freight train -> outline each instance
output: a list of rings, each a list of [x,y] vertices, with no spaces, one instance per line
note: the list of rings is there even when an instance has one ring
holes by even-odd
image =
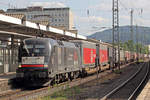
[[[117,54],[118,50],[116,48],[115,51],[116,59],[112,59],[112,45],[107,43],[97,42],[92,42],[83,40],[79,40],[65,41],[55,40],[51,38],[31,38],[23,40],[19,48],[18,58],[19,60],[19,66],[16,71],[16,77],[17,81],[26,82],[31,84],[46,85],[57,83],[67,80],[71,80],[80,76],[84,76],[88,74],[94,74],[92,73],[103,71],[107,69],[111,69],[112,67],[112,60],[114,60],[116,65],[117,65],[118,61]],[[132,54],[128,51],[120,50],[120,54],[121,63],[119,64],[123,64],[131,61],[132,57],[130,55]],[[136,59],[135,56],[134,59]]]

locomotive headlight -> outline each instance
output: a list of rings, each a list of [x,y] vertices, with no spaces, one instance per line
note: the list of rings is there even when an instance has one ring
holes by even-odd
[[[21,68],[21,65],[17,66],[20,68]]]
[[[47,68],[48,66],[49,65],[45,65],[43,66]]]

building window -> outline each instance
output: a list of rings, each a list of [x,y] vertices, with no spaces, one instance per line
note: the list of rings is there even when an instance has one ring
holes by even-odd
[[[62,19],[59,19],[59,23],[61,20]]]
[[[33,18],[31,17],[33,16],[29,15],[29,19]]]
[[[52,19],[51,22],[54,22],[54,19]]]
[[[55,22],[57,22],[57,19],[55,19]]]

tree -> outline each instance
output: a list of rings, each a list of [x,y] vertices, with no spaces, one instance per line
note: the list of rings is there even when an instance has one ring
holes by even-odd
[[[148,51],[148,46],[144,46],[140,43],[136,44],[134,44],[132,40],[129,40],[129,41],[122,43],[120,43],[120,47],[124,49],[125,50],[135,52],[139,51],[137,52],[140,53],[148,54],[149,50]],[[137,51],[137,49],[138,49],[138,50]]]

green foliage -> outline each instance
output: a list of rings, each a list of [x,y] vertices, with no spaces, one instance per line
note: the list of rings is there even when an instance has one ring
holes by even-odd
[[[40,100],[68,100],[68,97],[73,97],[75,93],[76,94],[77,94],[81,92],[80,88],[76,86],[76,87],[69,88],[69,86],[67,89],[56,92],[49,96],[39,99]]]
[[[145,61],[143,59],[138,59],[140,60],[137,62],[141,63]]]
[[[149,51],[147,46],[140,44],[142,43],[134,44],[132,40],[129,40],[129,41],[122,43],[120,43],[120,47],[124,49],[124,50],[136,52],[141,53],[148,54]]]
[[[115,72],[113,73],[119,74],[123,73],[121,72],[123,71],[118,69],[113,71]]]
[[[49,96],[48,97],[44,97],[44,98],[38,100],[67,100],[67,98],[63,97],[52,98]]]

